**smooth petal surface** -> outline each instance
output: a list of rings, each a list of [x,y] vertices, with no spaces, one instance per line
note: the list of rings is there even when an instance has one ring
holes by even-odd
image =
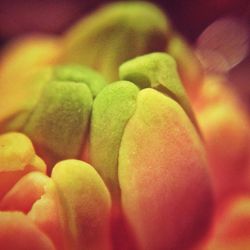
[[[95,169],[86,163],[76,160],[66,160],[57,164],[54,168],[52,174],[52,179],[55,183],[63,207],[66,214],[65,219],[67,223],[68,232],[67,236],[71,241],[71,245],[70,249],[78,250],[89,249],[104,250],[111,248],[110,241],[110,218],[111,202],[109,193],[104,183],[95,170]]]
[[[124,212],[137,238],[140,247],[147,250],[162,249],[185,249],[203,235],[207,228],[213,208],[213,204],[209,177],[207,171],[207,165],[202,145],[198,135],[192,124],[182,108],[172,99],[153,89],[144,89],[138,94],[136,111],[127,124],[122,140],[119,155],[119,180],[121,188],[122,202]]]
[[[94,102],[91,121],[90,136],[90,155],[91,163],[101,176],[109,188],[113,196],[119,196],[118,169],[118,157],[121,139],[126,125],[129,119],[134,113],[136,104],[136,100],[139,90],[133,83],[125,81],[119,81],[111,84],[104,89],[97,97]]]
[[[6,250],[27,250],[31,249],[42,250],[56,250],[49,238],[37,228],[37,226],[26,216],[20,212],[0,212],[0,243],[1,249]]]

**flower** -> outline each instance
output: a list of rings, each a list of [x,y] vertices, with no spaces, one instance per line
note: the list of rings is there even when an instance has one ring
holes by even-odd
[[[224,244],[218,233],[221,221],[214,215],[220,212],[225,200],[248,190],[247,175],[243,182],[243,175],[248,173],[249,141],[248,118],[234,94],[221,82],[223,78],[206,74],[187,43],[171,27],[169,22],[158,8],[148,3],[118,3],[103,8],[80,22],[59,38],[48,37],[36,40],[25,40],[3,53],[2,62],[4,66],[0,71],[0,91],[4,94],[0,100],[0,132],[0,218],[0,244],[6,249],[138,249],[205,249]],[[220,141],[235,145],[235,150],[223,146]],[[244,172],[235,178],[239,163]],[[230,167],[230,171],[225,170],[224,163]],[[229,217],[226,210],[221,210]],[[223,231],[229,230],[227,225]]]

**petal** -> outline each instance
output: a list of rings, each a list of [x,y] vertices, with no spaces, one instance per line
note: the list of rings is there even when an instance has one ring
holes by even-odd
[[[10,171],[21,170],[23,169],[31,162],[35,155],[35,152],[32,144],[30,140],[24,135],[20,133],[16,133],[15,132],[11,133],[8,133],[0,135],[1,148],[0,155],[0,164],[1,172]]]
[[[96,97],[98,93],[102,90],[107,83],[103,76],[96,71],[92,70],[92,69],[85,66],[74,64],[67,64],[65,65],[61,65],[54,67],[53,72],[53,79],[59,81],[66,81],[81,82],[86,84],[89,88],[94,98]]]
[[[183,87],[178,75],[175,61],[172,57],[165,53],[153,53],[138,57],[126,62],[120,66],[119,70],[119,74],[121,79],[130,81],[132,82],[141,88],[151,87],[160,91],[174,99],[180,104],[190,118],[196,127],[196,121],[187,96],[184,87]]]
[[[224,79],[215,77],[207,77],[201,89],[199,98],[200,100],[194,105],[198,122],[203,133],[209,161],[217,199],[220,202],[227,196],[233,193],[238,192],[250,187],[246,178],[249,176],[247,164],[247,160],[249,152],[250,144],[249,121],[243,106],[226,85],[227,84]]]
[[[109,188],[113,196],[119,196],[118,171],[118,156],[121,140],[125,126],[135,110],[136,100],[139,90],[135,85],[130,82],[124,81],[116,82],[109,85],[98,95],[94,102],[91,121],[90,138],[90,153],[91,163],[102,177]]]
[[[12,132],[13,133],[8,133],[0,135],[0,148],[1,146],[0,155],[0,200],[4,195],[4,194],[10,190],[13,186],[22,176],[31,171],[35,171],[46,172],[46,166],[44,163],[39,157],[35,155],[35,152],[31,142],[28,137],[20,133]]]
[[[44,187],[44,193],[39,200],[34,203],[31,210],[29,211],[28,215],[35,223],[52,241],[56,247],[56,249],[65,250],[71,249],[70,237],[70,233],[67,227],[67,220],[65,212],[60,200],[59,194],[54,182],[50,178]]]
[[[250,237],[249,239],[250,231],[250,197],[247,195],[241,195],[237,196],[226,202],[223,207],[219,209],[216,216],[215,215],[214,224],[210,234],[206,242],[202,243],[198,249],[207,250],[212,250],[216,249],[225,250],[233,250],[248,249],[250,244]]]
[[[64,49],[65,62],[71,62],[78,63],[89,66],[98,70],[109,80],[118,80],[118,68],[120,64],[127,60],[136,56],[155,51],[164,51],[166,44],[166,37],[170,30],[168,22],[162,12],[156,7],[150,3],[142,2],[137,3],[131,2],[123,2],[108,5],[95,12],[87,18],[82,19],[66,33],[64,41],[65,51]]]
[[[191,47],[179,34],[174,34],[169,40],[169,42],[167,46],[167,53],[174,57],[176,61],[179,74],[182,81],[190,99],[192,100],[196,98],[200,88],[202,84],[202,81],[204,76],[204,72],[202,67],[199,61]]]
[[[23,131],[31,137],[37,147],[41,147],[55,155],[55,158],[61,159],[70,158],[76,158],[80,153],[81,147],[86,135],[92,104],[92,95],[89,89],[85,84],[81,83],[62,81],[55,81],[46,85],[40,100],[34,111],[31,114]]]
[[[0,203],[0,210],[12,210],[21,211],[25,213],[27,213],[31,208],[35,201],[39,199],[44,193],[44,187],[49,180],[49,178],[45,175],[41,173],[37,172],[33,172],[27,174],[18,181],[13,187],[3,198]]]
[[[32,99],[35,99],[34,92],[31,93],[35,86],[31,86],[30,81],[34,76],[35,73],[45,66],[53,64],[57,61],[61,52],[61,48],[57,39],[51,36],[38,35],[36,36],[29,36],[15,41],[9,45],[3,50],[1,59],[0,80],[0,91],[1,95],[0,102],[0,107],[5,107],[0,109],[0,121],[10,117],[18,113],[24,109],[26,98],[32,96]]]
[[[56,250],[49,238],[39,230],[31,220],[26,216],[20,212],[0,212],[0,241],[1,249],[16,250],[25,250],[29,249],[44,250]]]
[[[52,179],[55,183],[60,196],[63,208],[65,209],[69,232],[68,236],[71,240],[72,244],[70,249],[77,249],[81,250],[86,249],[94,249],[99,250],[106,249],[110,249],[110,237],[109,233],[110,229],[110,213],[111,205],[110,196],[104,183],[95,170],[95,169],[86,163],[76,160],[66,160],[57,164],[52,171]]]
[[[207,165],[203,147],[197,133],[189,119],[181,107],[172,99],[153,89],[144,89],[139,94],[137,100],[137,107],[135,113],[129,121],[125,129],[120,148],[118,171],[124,212],[136,235],[142,249],[185,249],[196,241],[206,231],[212,210],[213,204],[209,177],[207,171]]]

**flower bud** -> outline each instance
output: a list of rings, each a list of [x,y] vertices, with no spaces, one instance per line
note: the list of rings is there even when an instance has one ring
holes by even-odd
[[[199,239],[208,226],[213,208],[213,201],[209,176],[204,148],[195,124],[194,117],[184,90],[178,77],[173,59],[162,53],[155,53],[136,58],[123,64],[120,68],[120,77],[128,81],[121,81],[113,83],[104,88],[94,101],[90,132],[90,149],[91,161],[110,189],[115,203],[121,197],[122,208],[125,217],[134,235],[140,249],[164,249],[167,245],[169,249],[187,248]],[[192,193],[192,199],[185,199]]]

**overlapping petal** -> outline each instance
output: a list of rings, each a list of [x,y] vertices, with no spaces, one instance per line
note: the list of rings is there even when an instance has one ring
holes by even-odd
[[[58,163],[53,170],[51,178],[45,175],[46,167],[42,160],[37,160],[37,164],[32,164],[35,162],[34,158],[40,159],[36,155],[31,142],[25,135],[15,132],[1,135],[0,140],[1,149],[0,156],[0,164],[1,168],[0,173],[1,192],[0,203],[0,215],[1,219],[0,226],[0,240],[2,249],[111,249],[110,224],[111,216],[111,206],[110,195],[104,183],[94,168],[83,162],[75,160],[68,160]],[[11,234],[16,234],[13,239],[11,242]]]

